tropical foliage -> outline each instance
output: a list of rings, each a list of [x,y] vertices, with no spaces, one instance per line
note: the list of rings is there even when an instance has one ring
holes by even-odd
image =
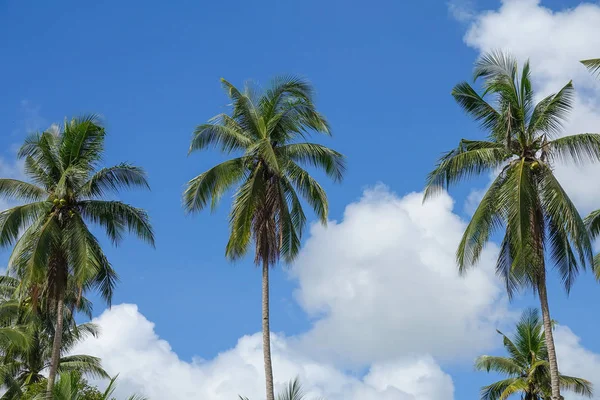
[[[230,234],[225,253],[227,258],[235,260],[245,255],[253,242],[255,246],[254,260],[257,265],[262,265],[263,281],[263,339],[267,400],[274,400],[270,345],[269,310],[269,267],[275,265],[282,256],[285,262],[293,261],[300,249],[302,232],[306,222],[302,199],[312,208],[321,223],[327,223],[328,203],[325,191],[304,167],[306,166],[319,168],[335,181],[341,181],[345,168],[345,160],[341,154],[322,145],[303,141],[313,132],[330,136],[330,128],[325,118],[316,109],[313,99],[313,89],[309,83],[297,77],[290,76],[275,79],[268,90],[262,92],[248,83],[242,92],[224,79],[222,84],[232,102],[231,114],[220,114],[195,129],[189,153],[215,146],[226,154],[239,153],[236,157],[217,165],[189,181],[183,196],[185,209],[189,212],[197,212],[209,206],[214,209],[227,190],[236,189],[230,214]]]
[[[506,376],[506,378],[482,388],[481,393],[481,400],[503,400],[514,394],[520,394],[522,399],[531,400],[543,400],[551,398],[549,365],[543,325],[540,319],[538,310],[532,309],[525,311],[517,325],[515,335],[511,338],[501,332],[504,347],[508,353],[507,357],[485,355],[478,358],[475,363],[476,369],[488,372],[492,371]],[[591,383],[585,379],[559,374],[559,378],[561,389],[569,391],[591,398],[593,394]]]
[[[297,378],[289,382],[285,390],[277,395],[276,400],[308,400],[300,382]],[[247,397],[239,396],[239,400],[249,400]]]
[[[461,274],[477,263],[484,247],[494,233],[502,230],[503,238],[496,268],[499,275],[503,277],[509,295],[522,287],[531,287],[539,296],[542,312],[552,380],[552,398],[560,399],[560,386],[546,288],[546,273],[545,256],[553,261],[562,278],[565,289],[569,291],[577,275],[592,259],[591,242],[585,225],[578,212],[554,174],[553,167],[556,162],[563,161],[579,163],[600,161],[600,134],[584,134],[559,137],[562,125],[572,107],[573,99],[573,84],[569,82],[555,94],[549,95],[536,104],[532,86],[530,65],[527,61],[520,72],[516,60],[504,53],[496,52],[482,56],[475,65],[474,80],[483,79],[483,95],[479,94],[471,85],[465,82],[459,84],[451,91],[457,103],[489,133],[486,140],[461,140],[458,147],[444,154],[428,177],[425,199],[464,179],[484,173],[494,173],[496,177],[482,199],[466,229],[457,251],[457,261]]]
[[[126,231],[130,231],[150,244],[154,245],[154,235],[145,211],[121,202],[104,199],[107,193],[130,187],[149,188],[142,168],[127,164],[98,169],[104,148],[105,130],[94,115],[66,121],[62,127],[31,135],[25,141],[18,154],[23,160],[29,182],[4,178],[0,179],[0,196],[25,203],[0,213],[0,246],[14,245],[9,264],[10,273],[21,281],[16,290],[20,301],[29,301],[34,310],[42,303],[47,314],[55,317],[54,332],[64,332],[65,302],[70,291],[75,289],[81,299],[83,291],[98,290],[104,299],[110,304],[117,276],[96,238],[89,229],[88,224],[93,224],[103,229],[113,243],[118,244]],[[48,393],[51,393],[61,358],[62,334],[54,334],[49,368]]]

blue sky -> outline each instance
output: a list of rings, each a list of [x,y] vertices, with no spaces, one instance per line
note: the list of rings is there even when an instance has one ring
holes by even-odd
[[[571,64],[554,54],[563,48],[557,41],[530,43],[527,31],[512,33],[507,24],[486,19],[486,9],[508,22],[513,16],[526,25],[539,15],[539,31],[571,33],[568,22],[563,29],[554,25],[583,18],[579,1],[525,1],[519,6],[514,1],[408,2],[385,0],[376,3],[338,1],[180,2],[138,1],[85,3],[76,1],[34,2],[0,1],[0,38],[2,45],[0,113],[0,174],[19,174],[14,151],[28,130],[41,129],[72,115],[100,113],[108,130],[105,164],[129,161],[147,169],[153,191],[124,193],[121,198],[148,210],[157,233],[157,249],[152,249],[130,237],[118,250],[107,245],[107,253],[122,277],[113,304],[133,303],[184,363],[198,356],[207,361],[235,346],[239,338],[260,331],[260,275],[249,260],[230,265],[223,257],[227,234],[227,200],[216,213],[187,217],[181,209],[181,193],[185,182],[221,159],[217,153],[207,152],[186,156],[192,128],[226,109],[227,99],[218,83],[221,76],[239,86],[248,78],[266,84],[272,76],[283,73],[300,74],[310,79],[317,89],[317,105],[333,126],[334,139],[318,139],[348,156],[348,173],[342,185],[322,180],[330,199],[332,220],[342,221],[347,204],[360,201],[364,190],[382,182],[399,198],[423,188],[425,177],[440,153],[453,147],[461,137],[480,137],[481,131],[458,109],[449,93],[453,85],[470,77],[473,63],[481,50],[506,46],[521,58],[531,56],[544,69],[536,83],[543,89],[558,89],[555,82],[566,84],[572,70],[592,95],[581,100],[590,109],[596,94],[592,81],[575,65],[594,45],[578,47]],[[590,273],[582,276],[568,300],[555,281],[550,285],[553,316],[574,331],[590,354],[600,351],[596,321],[588,321],[590,306],[599,302],[600,292]],[[310,331],[321,315],[308,316],[298,299],[299,276],[278,268],[272,279],[272,330],[293,338]],[[490,376],[472,371],[468,350],[464,357],[432,354],[435,360],[452,379],[456,399],[473,398]],[[454,214],[468,219],[463,205],[472,190],[486,187],[486,176],[453,190]],[[509,325],[512,313],[533,302],[527,294],[503,310],[505,317],[493,321],[496,327]],[[360,377],[370,363],[346,364],[332,360],[318,360]],[[582,210],[590,211],[595,193],[584,189],[577,194]],[[389,319],[412,305],[392,304]],[[593,22],[599,7],[589,3],[584,10]],[[529,55],[529,50],[556,44],[556,48]],[[480,350],[497,351],[497,338]],[[567,62],[554,73],[547,63]],[[591,123],[595,121],[593,110],[583,109]],[[100,315],[105,307],[96,299],[96,315]],[[464,16],[460,22],[448,7]],[[597,181],[579,186],[592,186],[599,192]],[[3,249],[1,265],[9,254]],[[499,294],[493,301],[504,302]]]

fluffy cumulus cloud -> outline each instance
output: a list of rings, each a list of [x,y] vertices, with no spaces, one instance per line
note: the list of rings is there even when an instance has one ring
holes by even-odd
[[[94,321],[102,329],[102,335],[96,339],[89,339],[81,344],[73,352],[91,354],[101,357],[107,370],[112,374],[120,373],[119,395],[125,396],[133,392],[143,393],[153,399],[191,399],[232,400],[242,393],[253,399],[264,398],[262,355],[262,343],[260,334],[242,337],[235,347],[220,354],[210,361],[198,360],[191,362],[183,361],[173,352],[168,343],[156,335],[153,324],[140,313],[135,305],[123,304],[106,311]],[[278,388],[282,388],[287,380],[297,376],[305,383],[307,391],[313,396],[322,396],[334,400],[437,400],[452,398],[453,386],[451,378],[443,372],[431,357],[413,357],[391,362],[374,364],[366,375],[361,379],[345,373],[328,364],[317,362],[298,350],[284,337],[273,335],[273,361],[277,367],[275,377]]]
[[[494,339],[498,321],[507,313],[500,286],[493,271],[496,248],[492,245],[484,253],[478,268],[471,270],[463,277],[459,276],[455,260],[455,251],[465,227],[464,223],[453,211],[453,200],[445,193],[423,205],[421,192],[399,197],[382,185],[365,192],[361,200],[346,207],[342,223],[331,222],[328,227],[313,226],[310,237],[292,271],[300,284],[296,296],[303,309],[316,318],[314,327],[300,339],[309,348],[323,356],[360,365],[373,361],[383,361],[407,354],[429,354],[438,357],[470,356],[489,346]]]
[[[577,90],[574,110],[569,121],[564,130],[565,135],[584,132],[600,132],[600,84],[579,62],[579,60],[600,57],[600,5],[584,2],[576,7],[557,11],[548,8],[538,0],[504,0],[499,10],[487,11],[473,16],[465,40],[468,45],[482,52],[497,49],[508,50],[521,60],[530,59],[533,69],[533,75],[539,95],[545,95],[557,91],[572,79]],[[582,167],[558,165],[557,175],[578,206],[585,212],[600,206],[597,200],[600,196],[600,182],[595,178],[600,172],[600,165]]]
[[[600,387],[600,355],[585,348],[581,343],[581,339],[577,336],[566,326],[558,326],[555,333],[555,341],[560,370],[563,374],[585,378],[591,381],[596,389],[594,399],[600,398],[600,393],[597,392]]]
[[[445,357],[469,356],[496,343],[495,329],[499,320],[507,314],[501,288],[493,273],[494,247],[485,252],[480,267],[461,277],[457,274],[454,253],[465,224],[453,211],[453,200],[446,193],[423,205],[420,192],[399,197],[383,186],[378,186],[365,192],[361,199],[347,207],[342,221],[330,223],[327,229],[315,225],[291,275],[299,282],[295,297],[315,322],[305,334],[293,337],[274,336],[273,345],[276,379],[280,385],[298,375],[313,394],[331,399],[435,400],[452,398],[453,387],[451,378],[436,363]],[[101,356],[110,373],[120,372],[124,391],[141,391],[153,398],[180,398],[233,399],[239,392],[257,399],[263,398],[261,340],[258,334],[241,338],[235,347],[208,361],[198,360],[190,363],[180,360],[167,343],[156,336],[153,325],[131,305],[122,305],[107,311],[96,320],[103,332],[100,338],[85,341],[77,351]],[[357,376],[345,372],[350,367],[369,371],[364,375]]]

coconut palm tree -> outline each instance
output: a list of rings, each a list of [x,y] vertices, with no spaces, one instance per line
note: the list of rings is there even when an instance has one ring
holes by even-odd
[[[53,400],[116,400],[113,396],[116,389],[116,384],[117,376],[111,379],[108,386],[104,392],[101,392],[94,387],[90,387],[80,374],[71,372],[70,373],[62,374],[56,384],[53,391]],[[131,395],[126,400],[147,400],[147,398],[139,395]],[[34,400],[44,400],[45,396],[43,393],[33,397]]]
[[[235,261],[245,255],[253,242],[255,246],[254,262],[262,267],[262,327],[267,399],[274,400],[270,345],[269,310],[269,267],[275,265],[281,257],[289,264],[299,252],[301,236],[306,220],[300,197],[309,204],[323,225],[327,222],[328,208],[326,193],[316,180],[304,169],[305,165],[320,168],[335,181],[341,181],[345,166],[344,157],[339,153],[319,144],[303,142],[312,131],[330,136],[330,129],[324,117],[317,111],[313,102],[313,89],[309,83],[297,77],[276,78],[268,90],[260,92],[248,84],[242,92],[222,78],[222,84],[232,102],[231,114],[221,114],[196,128],[189,149],[190,153],[213,146],[228,154],[236,152],[239,156],[219,164],[189,181],[183,196],[186,212],[197,212],[210,205],[213,210],[226,191],[236,188],[230,215],[230,237],[226,247],[226,257]]]
[[[45,312],[45,308],[40,301],[35,311],[31,310],[31,302],[29,298],[20,301],[9,298],[0,302],[0,322],[9,326],[23,326],[28,338],[28,345],[24,347],[13,344],[4,345],[0,344],[0,385],[6,390],[0,399],[20,399],[29,387],[45,380],[43,373],[50,365],[54,332],[53,315]],[[73,371],[82,374],[86,374],[96,378],[110,378],[101,366],[100,358],[87,355],[68,355],[74,346],[89,336],[98,336],[98,330],[95,324],[88,323],[77,325],[70,310],[76,306],[74,296],[66,295],[63,329],[61,344],[61,357],[59,358],[58,371],[64,373]],[[6,276],[0,278],[0,292],[7,293],[12,289],[16,293],[19,280]],[[83,305],[90,302],[82,297],[79,302],[79,308],[83,309]]]
[[[295,379],[289,382],[285,390],[277,395],[277,400],[306,400],[306,395],[297,377]],[[239,400],[249,400],[247,397],[239,396]]]
[[[590,232],[591,237],[595,239],[600,235],[600,209],[592,212],[586,217],[584,221]],[[597,75],[600,71],[600,59],[589,59],[587,60],[582,60],[581,63],[592,73]],[[594,258],[594,268],[596,272],[596,276],[600,279],[600,254],[597,254]]]
[[[149,188],[144,171],[132,165],[124,164],[98,170],[104,148],[105,130],[94,115],[65,121],[64,126],[29,136],[17,154],[25,161],[26,174],[31,182],[0,178],[0,195],[27,202],[0,213],[0,247],[15,244],[9,262],[9,269],[22,281],[21,296],[30,297],[34,303],[45,298],[56,317],[55,332],[63,332],[65,293],[70,281],[81,293],[95,288],[109,304],[117,278],[98,241],[88,228],[88,222],[100,226],[114,244],[118,244],[127,230],[153,245],[154,235],[146,212],[121,202],[105,200],[105,195],[121,188],[134,187]],[[48,395],[52,392],[60,360],[61,334],[54,334],[48,381]]]
[[[540,320],[538,310],[530,309],[523,312],[522,316],[516,327],[516,334],[511,338],[499,331],[503,338],[503,343],[509,357],[491,356],[485,355],[478,358],[475,363],[475,369],[483,371],[493,371],[506,376],[504,379],[482,388],[481,393],[481,400],[498,400],[505,399],[514,393],[521,393],[521,398],[528,400],[540,400],[549,399],[551,395],[548,355],[545,339],[543,324]],[[568,390],[587,397],[593,397],[592,384],[585,379],[558,374],[561,389]]]
[[[530,287],[539,297],[542,312],[552,385],[552,399],[560,399],[560,386],[546,286],[546,256],[553,261],[562,278],[565,289],[569,291],[577,275],[592,259],[591,242],[579,213],[553,173],[553,165],[559,161],[600,161],[600,134],[586,134],[558,137],[562,124],[572,107],[573,87],[571,81],[557,93],[548,96],[535,105],[528,61],[519,74],[517,62],[507,54],[495,52],[483,56],[477,61],[474,74],[475,80],[482,78],[484,91],[481,96],[466,82],[458,84],[451,93],[459,105],[488,131],[487,140],[461,140],[458,147],[443,155],[434,170],[429,174],[424,197],[425,200],[462,180],[479,174],[493,172],[496,176],[480,203],[465,231],[457,251],[457,260],[460,273],[465,273],[469,267],[477,264],[484,247],[494,233],[502,230],[504,234],[496,267],[498,274],[504,277],[509,296],[518,288]]]

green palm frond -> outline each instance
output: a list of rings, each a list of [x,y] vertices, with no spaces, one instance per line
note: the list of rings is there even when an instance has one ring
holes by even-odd
[[[44,189],[32,184],[14,179],[0,178],[0,196],[7,198],[14,198],[20,200],[33,200],[38,201],[43,199],[48,195]]]
[[[591,72],[595,74],[599,72],[600,70],[600,59],[589,59],[585,60],[582,60],[581,63]]]
[[[505,150],[504,145],[492,142],[478,141],[469,141],[463,139],[457,148],[447,153],[442,157],[434,170],[428,175],[424,198],[426,200],[461,180],[487,172],[489,172],[501,166],[511,158],[511,154]]]
[[[562,161],[572,161],[580,165],[589,162],[600,162],[600,134],[579,134],[558,138],[548,142],[545,148],[549,155],[550,159],[559,159]]]
[[[106,192],[116,192],[120,189],[135,187],[140,187],[146,189],[150,189],[145,171],[142,168],[125,163],[122,163],[115,166],[101,169],[92,176],[83,186],[80,192],[81,196],[94,198],[104,196]]]
[[[563,375],[560,375],[560,380],[561,388],[568,390],[580,395],[591,398],[594,395],[592,383],[587,380],[580,378]]]
[[[125,230],[151,245],[155,245],[154,233],[149,220],[148,214],[142,209],[133,207],[119,201],[89,200],[85,200],[78,203],[79,209],[83,218],[88,220],[103,227],[108,237],[112,240],[114,244],[118,244],[121,240]]]

